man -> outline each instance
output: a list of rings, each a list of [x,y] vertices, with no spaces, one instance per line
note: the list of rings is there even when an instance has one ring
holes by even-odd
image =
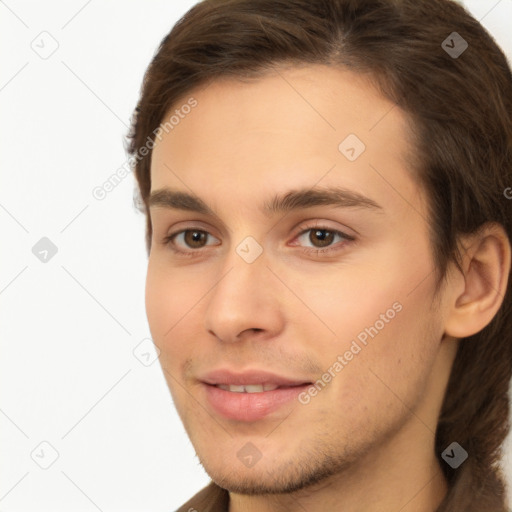
[[[148,267],[146,297],[148,321],[174,403],[199,458],[213,482],[178,510],[183,511],[303,511],[386,512],[507,511],[504,481],[496,465],[507,432],[508,388],[512,372],[511,256],[512,212],[512,76],[504,55],[484,29],[461,6],[450,0],[206,0],[193,7],[164,39],[147,72],[132,129],[129,147],[147,220]]]

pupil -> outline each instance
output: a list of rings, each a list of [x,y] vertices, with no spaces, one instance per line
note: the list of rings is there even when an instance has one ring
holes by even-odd
[[[187,234],[186,238],[188,238],[187,243],[190,245],[194,246],[194,243],[201,242],[204,238],[205,233],[204,232],[196,231],[189,231]]]
[[[329,245],[332,241],[334,234],[327,230],[317,230],[315,231],[314,232],[314,236],[320,239],[321,244],[319,245],[322,247]],[[311,239],[311,236],[310,238],[312,243],[315,244],[315,240]],[[325,233],[329,233],[329,235],[325,235]]]

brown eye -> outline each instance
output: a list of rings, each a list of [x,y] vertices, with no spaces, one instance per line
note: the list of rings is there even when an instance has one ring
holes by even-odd
[[[220,245],[214,241],[220,242],[207,231],[192,228],[179,231],[166,236],[162,241],[165,246],[169,246],[173,252],[182,255],[190,255],[203,253],[202,249],[210,245]]]
[[[316,247],[324,247],[330,245],[334,239],[335,233],[331,231],[324,229],[311,229],[310,232],[309,241]],[[316,243],[318,240],[318,246]]]
[[[193,230],[185,230],[184,241],[187,246],[191,248],[200,248],[204,246],[207,237],[207,233],[203,231]]]
[[[343,250],[348,245],[356,238],[338,230],[316,224],[316,225],[305,226],[305,228],[295,239],[297,242],[291,245],[300,245],[303,249],[303,253],[307,254],[310,253],[318,256]]]

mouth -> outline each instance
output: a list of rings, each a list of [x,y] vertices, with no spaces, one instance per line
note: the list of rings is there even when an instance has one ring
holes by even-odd
[[[287,389],[291,388],[306,385],[304,384],[298,384],[292,385],[282,386],[275,384],[270,383],[266,384],[250,384],[246,385],[226,384],[216,384],[215,387],[227,391],[237,393],[260,393],[269,391],[273,391],[277,389]],[[311,384],[310,382],[305,384]]]
[[[210,384],[203,382],[203,390],[205,394],[206,402],[212,413],[225,419],[248,423],[255,422],[271,417],[285,417],[290,414],[289,410],[298,400],[299,395],[307,390],[312,384],[311,382],[288,385],[278,385],[274,383],[256,384]]]
[[[201,376],[200,380],[205,400],[213,414],[220,416],[226,419],[247,422],[255,422],[271,415],[284,415],[287,411],[283,411],[288,404],[287,410],[297,399],[298,395],[312,385],[311,381],[302,380],[284,376],[264,370],[251,369],[239,372],[226,368],[220,368]]]

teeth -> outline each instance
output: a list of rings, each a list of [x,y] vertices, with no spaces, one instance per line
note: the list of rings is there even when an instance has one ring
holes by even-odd
[[[229,391],[233,392],[237,392],[241,393],[245,391],[244,386],[238,385],[229,385],[228,387]]]
[[[263,385],[260,384],[256,385],[226,385],[220,384],[216,386],[224,390],[233,392],[244,393],[242,392],[250,393],[254,393],[274,390],[278,388],[279,386],[271,384],[267,384]]]
[[[245,387],[245,391],[248,393],[263,392],[263,385],[246,385],[248,386],[243,386]]]

